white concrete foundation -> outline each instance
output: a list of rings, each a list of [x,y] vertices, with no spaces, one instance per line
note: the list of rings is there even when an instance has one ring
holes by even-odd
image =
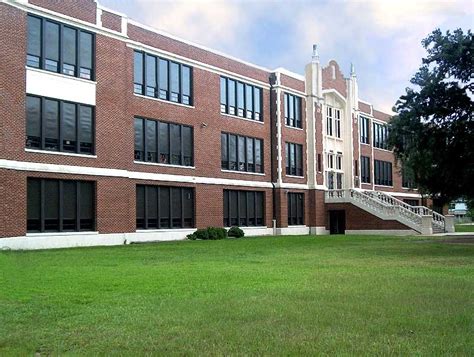
[[[406,230],[345,230],[345,234],[350,235],[390,235],[399,236],[414,235],[418,235],[419,233],[413,230]]]

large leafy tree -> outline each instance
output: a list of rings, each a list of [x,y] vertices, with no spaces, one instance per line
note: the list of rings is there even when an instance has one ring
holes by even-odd
[[[428,194],[437,199],[440,205],[459,197],[474,198],[474,121],[473,117],[474,77],[474,38],[470,30],[465,33],[460,29],[444,34],[438,28],[421,42],[427,52],[427,57],[422,59],[422,65],[410,81],[415,87],[406,89],[406,93],[400,97],[394,108],[397,114],[391,119],[389,142],[405,173],[411,175],[421,192]]]

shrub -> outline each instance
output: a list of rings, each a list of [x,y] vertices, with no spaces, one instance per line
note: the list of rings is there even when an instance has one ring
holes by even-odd
[[[208,239],[213,240],[218,240],[227,238],[227,231],[223,228],[213,227],[209,227],[207,228],[208,234]]]
[[[234,226],[230,228],[228,232],[228,236],[231,237],[239,238],[244,237],[245,234],[243,230],[240,228],[236,226]]]
[[[204,240],[216,240],[223,239],[227,237],[227,232],[224,228],[210,227],[206,227],[208,228],[200,229],[197,230],[193,233],[186,236],[190,240],[197,240],[195,239]]]

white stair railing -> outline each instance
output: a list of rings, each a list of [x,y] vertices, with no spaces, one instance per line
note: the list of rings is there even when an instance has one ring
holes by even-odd
[[[361,191],[374,198],[392,205],[400,206],[406,209],[411,211],[419,216],[432,216],[432,224],[436,225],[438,228],[445,229],[445,217],[442,215],[424,206],[412,206],[392,196],[380,191]]]

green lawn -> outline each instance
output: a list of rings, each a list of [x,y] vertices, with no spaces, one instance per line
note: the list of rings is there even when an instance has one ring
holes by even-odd
[[[455,231],[458,232],[474,232],[474,225],[466,225],[458,224],[456,225],[455,226]]]
[[[152,354],[207,355],[242,354],[301,355],[321,354],[474,355],[474,245],[444,244],[424,238],[332,236],[301,237],[272,237],[217,241],[192,241],[100,248],[0,253],[0,355],[51,354]]]

